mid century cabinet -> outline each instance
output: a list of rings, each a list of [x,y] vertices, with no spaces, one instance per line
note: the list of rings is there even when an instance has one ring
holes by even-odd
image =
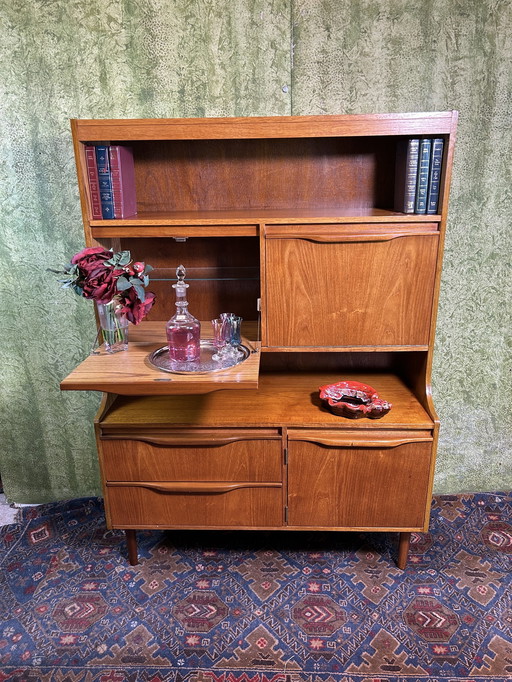
[[[444,113],[245,118],[128,120],[72,120],[72,125],[86,244],[126,250],[155,267],[150,287],[158,299],[146,321],[131,329],[127,352],[91,355],[62,382],[61,389],[102,391],[104,396],[95,424],[108,527],[126,530],[130,563],[137,563],[136,529],[246,529],[364,531],[398,532],[398,566],[405,567],[411,532],[427,531],[439,422],[432,402],[430,381],[435,324],[457,113]],[[211,335],[208,321],[228,310],[244,317],[243,336],[251,356],[237,367],[210,375],[185,376],[162,373],[147,364],[148,353],[165,344],[165,323],[174,311],[173,281],[176,267],[183,262],[188,271],[190,312],[203,321],[203,336]],[[85,159],[85,143],[106,143],[131,145],[135,160],[137,215],[121,220],[92,220]],[[413,137],[440,137],[445,140],[438,215],[403,214],[393,211],[396,151],[400,140]],[[319,400],[318,387],[348,378],[372,385],[394,407],[382,420],[351,420],[331,414]]]

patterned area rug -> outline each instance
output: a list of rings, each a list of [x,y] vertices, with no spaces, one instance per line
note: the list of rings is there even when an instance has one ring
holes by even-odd
[[[383,682],[500,681],[512,678],[512,614],[511,591],[512,535],[512,494],[504,493],[435,497],[430,534],[413,536],[408,568],[402,572],[395,567],[396,534],[139,532],[140,566],[128,566],[123,532],[105,530],[101,499],[90,498],[23,509],[19,523],[2,528],[0,535],[2,570],[0,577],[0,682],[42,681],[81,682],[282,682]]]

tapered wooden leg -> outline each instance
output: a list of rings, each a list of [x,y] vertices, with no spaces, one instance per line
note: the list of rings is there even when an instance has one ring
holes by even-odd
[[[398,558],[397,562],[397,566],[401,569],[405,569],[407,562],[410,543],[411,533],[409,532],[400,532],[399,535]]]
[[[138,555],[137,546],[136,531],[132,529],[126,529],[125,532],[127,546],[129,563],[133,566],[138,564]]]

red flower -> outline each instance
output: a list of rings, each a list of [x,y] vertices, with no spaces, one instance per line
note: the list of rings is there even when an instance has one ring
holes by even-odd
[[[134,288],[131,288],[122,293],[121,302],[121,310],[125,315],[129,322],[136,324],[140,323],[152,307],[155,300],[155,294],[151,292],[146,293],[144,302],[138,298]]]
[[[71,264],[65,267],[64,273],[68,278],[59,280],[64,287],[71,287],[77,294],[101,304],[107,304],[115,298],[120,304],[123,312],[131,323],[137,324],[142,320],[152,307],[156,296],[152,293],[143,291],[148,282],[148,272],[153,269],[140,260],[131,264],[131,255],[127,250],[116,253],[100,246],[85,248],[72,257]],[[144,297],[144,301],[139,300]]]
[[[113,270],[111,267],[99,266],[95,270],[91,270],[88,274],[87,278],[83,283],[83,294],[85,298],[92,299],[99,303],[109,303],[117,293],[117,281],[120,271]]]
[[[102,262],[109,260],[112,256],[112,252],[101,247],[88,247],[79,252],[72,257],[71,263],[78,265],[79,268],[87,272],[96,267]]]
[[[106,262],[112,258],[112,252],[107,250],[102,247],[88,247],[73,256],[71,263],[79,268],[79,273],[76,284],[82,289],[83,296],[88,299],[92,299],[100,303],[108,303],[117,292],[116,282],[118,277],[123,271],[117,271],[113,269],[111,265],[106,265]]]

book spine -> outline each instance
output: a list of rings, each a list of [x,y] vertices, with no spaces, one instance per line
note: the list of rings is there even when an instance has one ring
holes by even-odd
[[[112,192],[112,185],[109,159],[108,146],[100,145],[95,147],[99,186],[102,214],[102,219],[114,219],[114,214]]]
[[[395,210],[404,213],[414,213],[415,209],[415,205],[419,152],[419,138],[410,138],[412,139],[401,140],[398,147],[396,163],[395,190]]]
[[[434,138],[432,144],[430,168],[427,201],[427,214],[436,214],[438,210],[438,205],[441,175],[444,141],[442,138]]]
[[[96,158],[95,147],[90,145],[85,145],[85,151],[86,167],[89,186],[91,207],[91,215],[92,219],[102,219],[102,215],[100,193]]]
[[[420,139],[419,154],[418,175],[416,191],[416,199],[415,214],[425,214],[427,206],[427,196],[430,161],[431,139],[427,138]]]
[[[114,215],[116,219],[128,217],[136,214],[135,180],[133,154],[132,149],[128,147],[117,145],[111,145],[109,149]]]

